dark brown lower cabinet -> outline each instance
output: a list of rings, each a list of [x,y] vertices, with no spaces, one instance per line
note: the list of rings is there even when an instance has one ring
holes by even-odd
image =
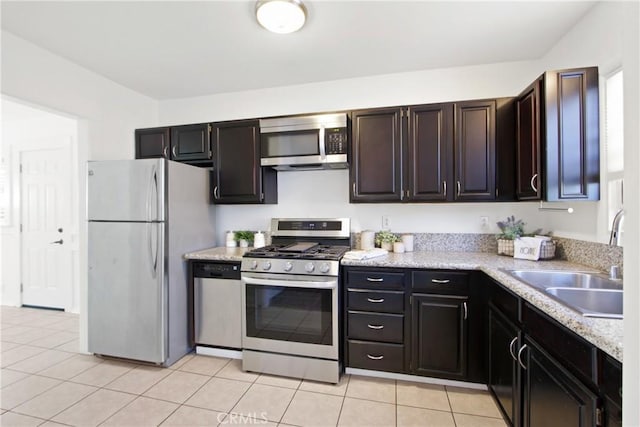
[[[532,340],[525,336],[525,348],[520,352],[523,365],[523,386],[524,390],[523,423],[524,427],[566,426],[583,427],[601,425],[601,419],[598,415],[598,396],[544,351]],[[526,353],[525,357],[522,353]]]
[[[489,359],[488,387],[498,402],[504,416],[508,422],[514,425],[520,414],[519,371],[520,367],[514,353],[520,339],[520,330],[499,311],[490,306],[489,312],[488,343],[488,361]]]
[[[468,298],[463,296],[423,295],[413,293],[411,302],[412,308],[411,324],[412,328],[411,345],[411,370],[414,374],[448,378],[457,378],[464,379],[466,375],[467,359],[467,336]]]

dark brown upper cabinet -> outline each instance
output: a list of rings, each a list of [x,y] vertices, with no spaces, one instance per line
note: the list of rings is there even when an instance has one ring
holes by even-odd
[[[211,125],[207,123],[202,124],[186,125],[176,126],[171,128],[171,159],[188,163],[210,162],[212,158],[211,144],[210,139]]]
[[[535,81],[519,95],[516,101],[516,149],[517,169],[516,194],[519,200],[540,200],[542,195],[541,177],[542,179],[540,134],[541,126],[541,112],[540,99],[542,87],[542,77]]]
[[[453,170],[450,166],[453,158],[453,104],[435,104],[411,107],[408,108],[408,149],[406,159],[406,181],[408,185],[408,199],[414,201],[446,201],[452,194],[451,183],[453,179]]]
[[[456,122],[455,129],[455,201],[492,200],[495,196],[495,122],[496,106],[494,100],[455,103],[455,118]]]
[[[350,172],[351,193],[350,202],[387,202],[402,201],[404,192],[402,177],[402,158],[403,145],[402,138],[403,110],[399,108],[378,108],[380,109],[362,110],[352,112],[352,162]]]
[[[271,168],[261,168],[260,163],[260,140],[258,120],[247,120],[218,123],[214,123],[212,127],[213,165],[211,189],[213,204],[277,203],[277,172]]]
[[[166,127],[160,127],[156,128],[135,129],[135,155],[136,159],[149,158],[170,158],[169,150],[170,142],[170,128]]]
[[[352,139],[353,159],[351,169],[351,202],[390,202],[477,201],[513,200],[515,147],[514,142],[514,106],[512,98],[497,99],[356,111],[352,113]]]
[[[517,99],[517,195],[520,200],[543,199],[549,201],[576,200],[599,200],[599,104],[598,71],[597,67],[580,68],[546,72],[523,92]]]

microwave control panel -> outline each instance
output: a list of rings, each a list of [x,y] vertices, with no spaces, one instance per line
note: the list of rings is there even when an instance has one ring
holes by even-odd
[[[347,128],[332,128],[325,130],[325,150],[326,154],[347,154],[348,137]]]

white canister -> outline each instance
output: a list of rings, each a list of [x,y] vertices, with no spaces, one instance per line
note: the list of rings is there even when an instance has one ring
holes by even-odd
[[[404,250],[407,252],[413,252],[414,250],[414,235],[410,234],[403,234],[401,237],[402,242],[404,245]]]
[[[393,252],[398,253],[404,253],[405,251],[405,247],[403,243],[401,242],[394,242],[393,245]]]
[[[374,249],[375,245],[375,232],[370,230],[363,230],[361,233],[361,237],[360,248],[363,250],[367,250]]]
[[[265,246],[265,234],[260,231],[258,231],[258,232],[254,234],[254,248],[260,248]]]
[[[236,247],[235,235],[234,231],[228,231],[226,234],[226,247]]]

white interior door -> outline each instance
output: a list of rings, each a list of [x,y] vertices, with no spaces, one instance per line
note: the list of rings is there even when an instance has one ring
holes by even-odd
[[[66,308],[70,306],[71,298],[72,264],[72,247],[70,239],[72,221],[71,214],[71,162],[69,148],[61,148],[32,151],[22,151],[21,156],[21,213],[22,235],[22,304],[35,306],[57,308]]]

